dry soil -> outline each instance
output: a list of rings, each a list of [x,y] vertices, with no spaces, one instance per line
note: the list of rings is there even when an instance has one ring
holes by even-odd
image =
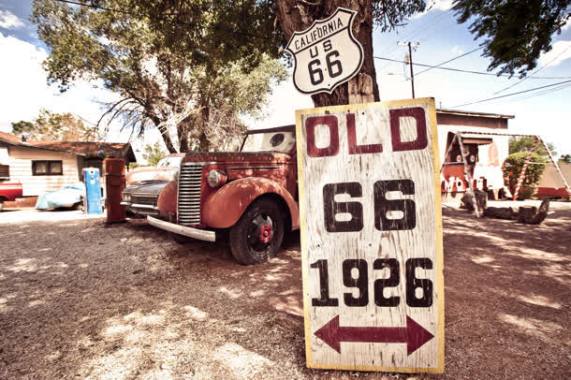
[[[354,377],[376,379],[411,378],[404,375],[309,370],[305,368],[299,242],[294,236],[277,258],[266,264],[253,267],[241,267],[230,257],[227,245],[196,242],[180,246],[167,235],[139,222],[105,227],[101,220],[81,220],[55,215],[48,218],[16,218],[5,213],[0,215],[0,378],[178,379],[348,379]],[[446,371],[444,375],[427,377],[449,379],[566,379],[571,377],[570,288],[571,204],[559,204],[542,226],[528,226],[509,221],[479,219],[460,211],[445,209],[446,352]]]

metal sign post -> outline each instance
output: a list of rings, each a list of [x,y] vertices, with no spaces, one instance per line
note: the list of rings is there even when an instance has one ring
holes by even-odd
[[[301,93],[312,94],[323,92],[332,93],[337,86],[348,81],[358,74],[363,64],[363,47],[354,36],[352,30],[353,20],[357,12],[344,8],[337,8],[334,14],[325,19],[317,20],[306,30],[294,32],[286,48],[294,56],[295,64],[293,77],[295,86]]]
[[[312,368],[442,373],[444,364],[444,299],[440,186],[435,107],[433,98],[412,100],[328,107],[296,111],[303,268],[304,304],[307,365]]]

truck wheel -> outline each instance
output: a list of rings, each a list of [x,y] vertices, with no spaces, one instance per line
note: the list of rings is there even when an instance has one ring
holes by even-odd
[[[281,246],[284,237],[285,225],[283,212],[275,202],[269,199],[261,199],[256,201],[249,207],[236,224],[231,229],[229,234],[231,251],[235,259],[242,265],[249,265],[261,263],[267,261],[268,257],[275,255]]]

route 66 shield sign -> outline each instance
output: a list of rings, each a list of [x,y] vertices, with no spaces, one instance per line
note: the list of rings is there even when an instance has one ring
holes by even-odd
[[[352,33],[352,24],[357,11],[339,7],[329,18],[315,21],[307,30],[294,32],[286,48],[293,56],[295,60],[294,75],[293,73],[294,84],[299,91],[306,94],[312,94],[323,92],[332,93],[336,87],[357,75],[363,65],[363,50],[362,46]]]

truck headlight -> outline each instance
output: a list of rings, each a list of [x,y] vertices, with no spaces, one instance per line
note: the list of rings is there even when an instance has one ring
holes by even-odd
[[[227,176],[223,173],[217,170],[210,170],[207,175],[207,182],[208,184],[211,188],[215,188],[223,185],[227,180]]]
[[[122,198],[123,201],[126,202],[131,202],[131,194],[127,193],[123,193]]]

